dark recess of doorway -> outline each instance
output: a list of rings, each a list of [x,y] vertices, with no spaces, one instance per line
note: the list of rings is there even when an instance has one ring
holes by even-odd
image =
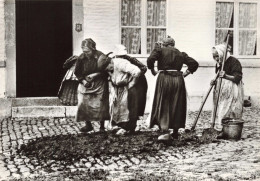
[[[72,0],[16,0],[16,55],[17,97],[33,97],[56,96],[62,79],[65,72],[62,67],[62,65],[67,58],[72,55]]]

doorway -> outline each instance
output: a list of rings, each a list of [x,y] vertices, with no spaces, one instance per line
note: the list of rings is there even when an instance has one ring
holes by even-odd
[[[72,55],[72,0],[16,0],[16,83],[17,97],[35,97],[56,96],[65,71],[62,66],[66,59]]]

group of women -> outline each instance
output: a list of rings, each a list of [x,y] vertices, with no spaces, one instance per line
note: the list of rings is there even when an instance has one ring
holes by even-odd
[[[74,72],[79,82],[78,89],[78,108],[76,116],[76,121],[85,121],[86,125],[80,130],[83,132],[88,132],[94,129],[90,121],[100,121],[100,131],[105,131],[104,120],[110,120],[110,125],[121,128],[116,134],[122,134],[135,131],[137,121],[144,113],[146,103],[147,81],[144,74],[146,73],[148,67],[156,78],[156,85],[154,94],[152,107],[149,118],[149,124],[150,128],[157,125],[163,134],[157,139],[173,139],[178,137],[178,132],[179,128],[185,128],[187,108],[187,97],[184,78],[197,70],[199,65],[197,61],[190,57],[184,52],[179,51],[175,46],[174,38],[168,37],[163,40],[162,46],[156,46],[147,60],[147,67],[135,58],[131,57],[127,55],[126,48],[122,45],[117,45],[112,54],[106,55],[96,49],[96,43],[91,39],[86,39],[82,41],[82,48],[83,52],[77,59]],[[220,71],[219,77],[223,79],[220,92],[219,105],[217,116],[216,129],[221,130],[221,123],[223,120],[238,119],[242,117],[243,103],[242,67],[238,60],[227,53],[227,59],[224,65],[224,71]],[[213,57],[216,62],[216,73],[220,69],[223,59],[225,51],[225,45],[219,45],[212,48]],[[214,95],[217,95],[218,81],[210,83],[215,85]],[[185,72],[180,71],[185,63],[187,67]],[[157,71],[154,65],[157,60]]]
[[[127,132],[134,132],[138,118],[144,114],[144,111],[146,102],[147,82],[144,75],[147,70],[146,66],[144,65],[136,59],[126,55],[127,53],[125,47],[121,45],[117,45],[115,50],[113,53],[112,58],[95,49],[97,44],[91,39],[85,39],[82,43],[82,47],[83,53],[78,58],[75,68],[75,74],[80,83],[78,89],[78,108],[76,116],[76,121],[85,121],[87,125],[80,129],[83,132],[88,132],[94,129],[93,128],[90,121],[100,121],[100,130],[104,130],[104,121],[109,119],[112,126],[116,126],[121,128],[116,134],[123,134]]]

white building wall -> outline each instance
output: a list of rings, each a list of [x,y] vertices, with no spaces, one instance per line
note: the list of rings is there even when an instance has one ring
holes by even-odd
[[[199,105],[202,98],[206,93],[210,86],[209,83],[215,76],[214,60],[212,59],[211,50],[215,43],[215,0],[168,0],[167,19],[167,34],[173,37],[176,42],[176,47],[198,61],[200,65],[199,69],[192,75],[188,76],[185,80],[189,97],[199,97],[199,99],[192,99],[189,101],[193,102],[196,101],[196,105]],[[106,53],[107,52],[113,50],[114,44],[120,43],[120,0],[89,0],[84,2],[84,34],[85,38],[92,37],[97,44],[97,48]],[[260,76],[260,58],[256,59],[240,59],[241,63],[242,63],[244,75],[243,80],[245,84],[245,95],[255,97],[255,100],[259,99],[260,93],[260,79],[255,78]],[[155,83],[155,79],[150,72],[147,72],[148,87],[147,104],[150,105],[152,99],[150,95],[151,89]],[[205,109],[212,109],[212,102],[210,97],[209,100],[206,104]],[[148,57],[137,58],[145,64]],[[193,107],[194,111],[200,107]],[[186,70],[185,66],[182,70]]]
[[[198,0],[194,1],[186,0],[168,0],[168,5],[167,34],[172,36],[176,42],[176,47],[182,51],[186,51],[189,55],[193,57],[197,60],[201,62],[206,62],[208,63],[211,57],[211,48],[214,44],[214,30],[215,24],[214,20],[215,12],[215,0]]]
[[[0,98],[3,98],[5,95],[5,86],[6,88],[5,79],[5,68],[3,64],[4,64],[6,58],[5,53],[5,26],[4,9],[4,0],[0,0],[0,60],[1,64],[0,69]]]
[[[97,44],[97,49],[101,50],[105,53],[107,53],[113,49],[114,45],[119,43],[120,42],[119,19],[119,0],[86,0],[83,5],[84,7],[84,38],[92,38]]]
[[[215,42],[215,8],[216,0],[198,0],[194,1],[186,0],[168,0],[168,19],[167,34],[172,36],[176,42],[176,47],[185,52],[199,62],[200,66],[198,70],[191,76],[186,79],[187,90],[190,95],[204,95],[208,89],[210,80],[214,78],[214,73],[215,69],[214,66],[215,62],[213,60],[211,53],[211,49]],[[241,58],[239,59],[243,67],[243,79],[245,91],[245,95],[253,97],[255,100],[260,98],[260,79],[255,78],[260,76],[260,55],[256,58],[252,59]],[[260,32],[260,27],[258,24],[258,35]],[[258,36],[258,42],[260,42],[260,36]],[[258,6],[258,11],[260,11],[260,6]]]
[[[84,23],[84,13],[83,4],[83,0],[72,0],[73,5],[72,6],[72,14],[73,34],[73,55],[78,55],[82,52],[81,47],[81,42],[84,37],[84,29],[82,26],[82,30],[80,31],[76,31],[76,24],[79,24],[83,26]]]
[[[4,68],[0,68],[0,98],[4,98],[5,96],[6,86],[4,85],[6,85],[5,81],[5,77],[6,73],[5,75],[5,69]]]

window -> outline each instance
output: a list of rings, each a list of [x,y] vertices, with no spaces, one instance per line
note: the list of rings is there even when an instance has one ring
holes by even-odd
[[[162,39],[166,37],[166,0],[121,0],[121,43],[126,46],[128,54],[150,54],[153,48],[154,48],[155,42],[162,41]]]
[[[253,56],[257,55],[257,2],[234,1],[232,2],[216,2],[216,9],[215,24],[216,28],[215,33],[215,43],[218,44],[223,43],[227,37],[228,31],[231,31],[233,35],[229,43],[232,47],[231,51],[234,55],[239,56]]]

